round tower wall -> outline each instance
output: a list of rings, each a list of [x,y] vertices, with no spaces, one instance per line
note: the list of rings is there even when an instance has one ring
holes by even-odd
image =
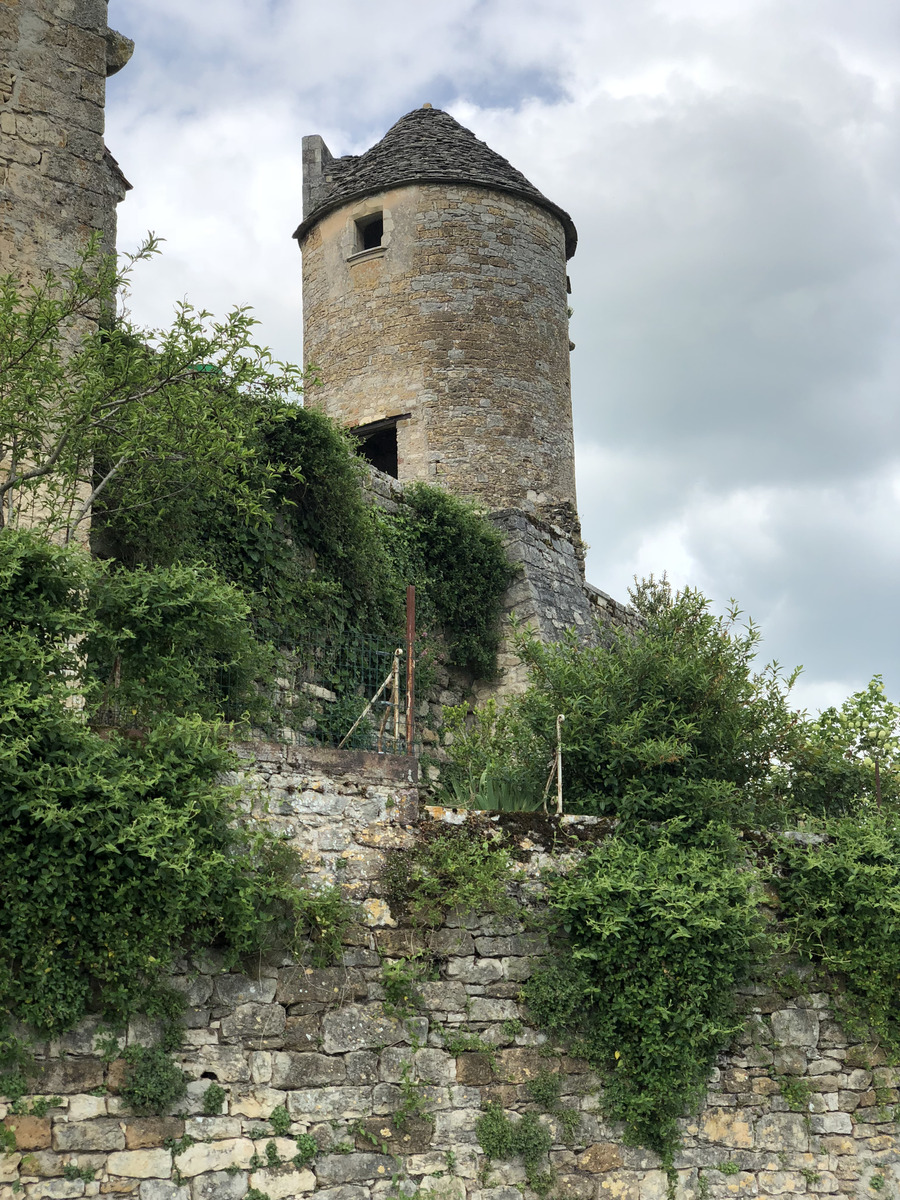
[[[307,391],[307,401],[354,428],[397,416],[398,478],[438,483],[456,494],[473,496],[491,508],[517,507],[538,512],[575,502],[564,228],[542,207],[517,197],[473,186],[422,184],[395,188],[346,205],[322,218],[303,241],[304,359],[319,370],[322,384]],[[382,246],[363,251],[361,227],[379,212],[383,220]]]

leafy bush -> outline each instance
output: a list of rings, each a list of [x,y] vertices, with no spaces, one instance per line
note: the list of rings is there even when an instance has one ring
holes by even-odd
[[[449,645],[451,661],[470,670],[476,677],[489,678],[495,674],[500,631],[501,599],[515,572],[508,559],[500,533],[485,519],[478,509],[440,489],[419,483],[406,487],[405,502],[392,522],[402,538],[399,553],[405,558],[408,576],[423,592],[422,618],[440,625]]]
[[[202,1098],[202,1106],[203,1114],[209,1116],[217,1116],[221,1114],[222,1109],[222,1105],[226,1098],[227,1092],[219,1085],[215,1083],[211,1083],[206,1089]]]
[[[517,907],[507,893],[506,885],[513,877],[512,863],[506,849],[491,842],[489,834],[473,837],[471,831],[464,830],[442,832],[431,840],[418,841],[412,848],[388,850],[382,876],[388,903],[398,911],[406,910],[416,924],[434,927],[440,924],[445,914],[451,912],[467,913],[475,910],[509,913]]]
[[[683,824],[627,839],[616,837],[592,850],[569,875],[552,881],[548,899],[566,940],[551,963],[539,970],[525,986],[525,998],[536,1021],[551,1033],[571,1039],[572,1049],[604,1072],[604,1107],[609,1118],[625,1121],[628,1141],[649,1145],[670,1159],[677,1141],[676,1118],[703,1096],[706,1078],[717,1054],[740,1027],[734,992],[758,954],[760,928],[753,875],[733,861],[727,837],[706,836],[701,844],[685,844]]]
[[[783,841],[778,852],[783,876],[778,882],[784,920],[797,953],[830,971],[844,1021],[861,1036],[873,1035],[895,1054],[900,1054],[900,995],[896,984],[900,975],[900,825],[895,817],[871,812],[805,827],[811,832],[819,830],[824,840],[807,844]]]
[[[125,1083],[121,1090],[121,1096],[136,1113],[162,1115],[166,1113],[172,1105],[186,1094],[187,1078],[162,1047],[149,1047],[137,1046],[126,1049],[124,1056],[128,1066],[128,1070]]]
[[[218,943],[237,956],[280,938],[301,946],[308,939],[315,958],[329,957],[338,944],[348,909],[336,891],[314,892],[298,883],[299,858],[269,834],[241,829],[234,790],[221,785],[218,777],[234,763],[219,726],[194,715],[156,721],[137,738],[99,735],[86,724],[73,702],[84,668],[80,634],[97,629],[90,614],[91,566],[81,554],[8,529],[0,535],[0,887],[0,1011],[49,1033],[66,1029],[95,1004],[113,1021],[121,1021],[138,1006],[166,1012],[169,999],[159,983],[174,955],[187,947]],[[28,608],[20,611],[16,595],[28,595]]]

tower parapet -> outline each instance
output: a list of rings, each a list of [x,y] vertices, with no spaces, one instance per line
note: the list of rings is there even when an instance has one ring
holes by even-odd
[[[295,234],[303,253],[304,359],[321,373],[322,386],[309,392],[307,398],[356,432],[369,461],[403,481],[422,480],[477,499],[491,509],[517,509],[552,518],[577,532],[570,382],[566,260],[575,250],[577,236],[572,219],[507,162],[445,112],[427,106],[403,116],[377,144],[360,156],[333,157],[320,136],[303,138],[304,218]]]

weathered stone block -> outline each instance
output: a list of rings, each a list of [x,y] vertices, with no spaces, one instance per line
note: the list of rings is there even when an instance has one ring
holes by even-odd
[[[262,1192],[272,1200],[291,1200],[298,1195],[313,1191],[316,1185],[316,1179],[312,1172],[305,1170],[284,1170],[280,1171],[268,1170],[256,1171],[250,1177],[250,1185]]]
[[[832,1113],[814,1114],[809,1117],[811,1132],[818,1134],[851,1134],[853,1130],[853,1125],[849,1115],[841,1112],[830,1112]]]
[[[799,1076],[805,1074],[807,1065],[807,1059],[805,1051],[796,1047],[788,1046],[774,1048],[773,1055],[774,1069],[778,1074]]]
[[[615,1143],[594,1143],[578,1156],[577,1165],[579,1169],[593,1174],[605,1172],[621,1168],[623,1164],[621,1149]]]
[[[742,1114],[721,1109],[709,1108],[700,1117],[700,1133],[703,1138],[728,1148],[752,1148],[754,1144],[753,1130],[748,1118]]]
[[[197,1141],[212,1141],[240,1137],[243,1131],[241,1122],[237,1117],[211,1116],[198,1115],[187,1119],[184,1124],[184,1133]]]
[[[549,947],[546,935],[537,933],[522,933],[504,937],[475,937],[475,944],[478,954],[485,957],[498,957],[544,955],[548,953]]]
[[[89,1120],[107,1114],[107,1105],[105,1097],[99,1096],[81,1096],[75,1095],[70,1098],[67,1114],[68,1120],[73,1121]]]
[[[343,1060],[325,1055],[313,1053],[280,1052],[273,1055],[272,1066],[272,1086],[276,1088],[296,1089],[343,1083],[346,1077],[346,1070]]]
[[[755,1143],[758,1148],[777,1151],[808,1151],[809,1136],[803,1116],[796,1113],[773,1113],[762,1116],[757,1122],[755,1128]]]
[[[185,1124],[182,1119],[174,1117],[148,1117],[131,1119],[124,1126],[124,1147],[128,1149],[137,1149],[151,1147],[160,1147],[167,1138],[178,1140],[185,1133]]]
[[[439,982],[422,983],[419,988],[425,1010],[449,1012],[463,1012],[467,1002],[467,995],[465,987],[459,982]]]
[[[7,1116],[3,1122],[5,1128],[14,1130],[17,1150],[37,1150],[50,1148],[51,1143],[51,1123],[49,1118],[39,1118],[32,1116]]]
[[[172,1159],[170,1153],[163,1149],[148,1149],[146,1150],[128,1150],[111,1153],[107,1162],[107,1169],[110,1174],[124,1176],[128,1178],[170,1178],[172,1167]]]
[[[304,1121],[313,1121],[356,1118],[370,1115],[372,1110],[372,1089],[357,1087],[324,1087],[293,1091],[288,1094],[288,1110],[293,1118]]]
[[[503,976],[503,969],[499,959],[477,959],[469,958],[450,959],[447,970],[448,978],[465,984],[486,985],[500,980]]]
[[[319,1182],[336,1184],[382,1179],[390,1180],[395,1165],[392,1157],[371,1153],[357,1153],[346,1155],[323,1155],[316,1160],[316,1175]]]
[[[385,1153],[400,1154],[421,1153],[427,1150],[431,1144],[433,1133],[433,1122],[420,1118],[408,1118],[399,1124],[391,1117],[372,1117],[364,1120],[357,1126],[356,1141],[357,1150],[371,1152],[372,1149],[380,1149]]]
[[[248,1056],[240,1046],[209,1045],[200,1048],[198,1058],[200,1073],[205,1077],[212,1077],[220,1083],[250,1082],[250,1073]]]
[[[284,1103],[285,1097],[283,1092],[263,1086],[258,1086],[249,1091],[239,1095],[232,1095],[229,1107],[232,1116],[241,1116],[252,1119],[267,1119],[273,1109]]]
[[[357,1186],[345,1185],[317,1191],[315,1200],[369,1200],[369,1189]]]
[[[324,1051],[329,1054],[341,1053],[380,1046],[396,1044],[406,1039],[406,1031],[401,1022],[375,1011],[352,1005],[324,1015],[322,1023]]]
[[[344,1056],[344,1062],[346,1070],[346,1082],[349,1084],[362,1086],[375,1084],[379,1079],[379,1056],[372,1051],[356,1051]]]
[[[456,1070],[457,1081],[462,1084],[477,1086],[490,1084],[494,1078],[490,1057],[484,1053],[467,1053],[458,1056]]]
[[[242,1200],[248,1189],[249,1176],[247,1172],[242,1171],[235,1174],[227,1174],[219,1172],[196,1176],[191,1182],[191,1192],[192,1200]]]
[[[104,1064],[97,1059],[60,1059],[43,1064],[38,1073],[38,1079],[41,1092],[48,1094],[65,1094],[89,1092],[101,1086],[104,1082]]]
[[[248,1168],[255,1150],[253,1142],[246,1138],[237,1138],[208,1143],[198,1143],[187,1148],[178,1158],[178,1169],[184,1177],[193,1177],[211,1171],[219,1172],[231,1167]]]
[[[276,982],[274,978],[253,979],[241,974],[228,974],[216,976],[214,983],[215,1003],[235,1007],[252,1003],[266,1005],[271,1004],[275,997]]]
[[[317,1014],[289,1015],[286,1020],[282,1042],[285,1049],[299,1051],[313,1049],[316,1045],[320,1036],[321,1020]]]
[[[91,1121],[70,1123],[56,1122],[53,1129],[53,1148],[58,1151],[100,1151],[123,1150],[125,1146],[125,1136],[118,1121],[112,1119],[104,1118]]]
[[[340,967],[317,969],[299,967],[284,968],[278,972],[276,999],[282,1005],[307,1004],[333,1006],[344,1004],[349,1000],[366,997],[367,983],[358,969]]]
[[[223,1038],[228,1042],[263,1042],[273,1039],[280,1039],[285,1027],[286,1015],[284,1008],[279,1004],[247,1003],[238,1006],[233,1014],[222,1020],[221,1029]]]
[[[470,1000],[469,1011],[471,1021],[500,1021],[516,1019],[520,1016],[517,1004],[513,1000],[490,999],[476,997]]]
[[[190,1191],[187,1185],[178,1185],[170,1181],[158,1180],[143,1180],[139,1186],[139,1200],[190,1200]]]

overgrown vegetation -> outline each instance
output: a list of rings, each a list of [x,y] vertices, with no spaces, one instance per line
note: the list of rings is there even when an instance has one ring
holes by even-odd
[[[900,1056],[900,1007],[897,982],[900,977],[900,826],[896,813],[871,813],[806,825],[807,832],[819,832],[820,838],[807,845],[784,841],[778,846],[782,875],[779,886],[784,922],[791,936],[793,949],[805,959],[819,965],[829,974],[843,1021],[859,1037],[872,1033],[893,1056]]]
[[[318,960],[332,957],[349,914],[338,890],[314,891],[303,885],[298,856],[263,830],[242,823],[234,791],[218,781],[233,762],[220,727],[194,710],[188,676],[166,681],[177,669],[163,649],[151,571],[135,591],[116,592],[116,622],[106,624],[108,575],[75,549],[62,549],[24,532],[6,530],[0,539],[0,885],[5,898],[0,917],[0,1012],[51,1034],[70,1027],[92,1006],[119,1024],[138,1006],[153,1014],[172,1016],[172,997],[160,983],[175,954],[193,946],[219,944],[237,956],[279,940]],[[99,733],[84,722],[74,697],[90,706],[101,684],[82,648],[102,641],[109,657],[143,664],[140,736]],[[160,610],[171,605],[175,642],[184,635],[201,664],[223,649],[221,607],[202,607],[191,585],[174,601],[172,579],[160,582]],[[183,716],[164,713],[174,687],[182,698]],[[226,619],[225,627],[235,633],[229,654],[247,645]]]
[[[547,1164],[547,1157],[553,1140],[550,1131],[533,1112],[525,1113],[516,1122],[508,1118],[499,1104],[488,1102],[476,1125],[476,1136],[485,1154],[484,1183],[488,1187],[492,1160],[521,1157],[529,1186],[540,1198],[549,1195],[555,1183],[555,1174]]]
[[[507,884],[514,875],[508,851],[487,838],[472,838],[466,831],[448,829],[432,839],[419,841],[409,848],[389,850],[382,875],[386,898],[393,910],[406,912],[415,925],[437,927],[448,912],[464,914],[477,910],[502,914],[514,911],[516,906],[507,891]]]
[[[590,851],[570,874],[552,881],[549,894],[551,909],[566,940],[565,951],[533,976],[524,989],[531,1013],[544,1028],[571,1041],[573,1050],[604,1072],[604,1109],[611,1118],[625,1121],[628,1141],[651,1146],[670,1160],[677,1141],[676,1119],[701,1096],[716,1054],[741,1025],[733,991],[754,962],[760,926],[752,875],[742,867],[726,837],[707,836],[702,844],[684,841],[686,823],[676,822],[656,830],[645,828],[639,837],[616,837]]]
[[[880,679],[814,721],[790,709],[787,696],[795,675],[784,676],[776,664],[755,670],[759,631],[750,623],[741,628],[737,609],[717,618],[703,595],[650,579],[631,596],[643,622],[640,633],[607,631],[600,645],[586,650],[573,636],[557,645],[542,645],[526,633],[518,643],[531,675],[529,690],[499,710],[491,704],[473,718],[461,709],[451,715],[451,764],[441,773],[445,798],[474,807],[531,807],[540,796],[556,751],[557,716],[561,714],[566,810],[613,818],[611,838],[588,853],[569,874],[549,880],[553,955],[523,989],[534,1020],[602,1073],[605,1115],[625,1122],[628,1140],[656,1148],[669,1170],[678,1141],[677,1121],[702,1099],[710,1066],[742,1023],[734,989],[774,949],[762,920],[761,881],[778,890],[792,950],[825,971],[852,1029],[900,1055],[899,955],[900,861],[897,808],[900,707],[888,702]],[[802,1088],[782,1079],[785,1100],[806,1109]],[[553,1079],[549,1075],[540,1089],[544,1102],[552,1101]],[[778,831],[800,825],[804,836],[786,840]]]
[[[124,1056],[128,1066],[127,1076],[121,1091],[122,1099],[138,1114],[163,1115],[187,1093],[187,1078],[163,1047],[149,1047],[137,1046],[126,1049]]]

